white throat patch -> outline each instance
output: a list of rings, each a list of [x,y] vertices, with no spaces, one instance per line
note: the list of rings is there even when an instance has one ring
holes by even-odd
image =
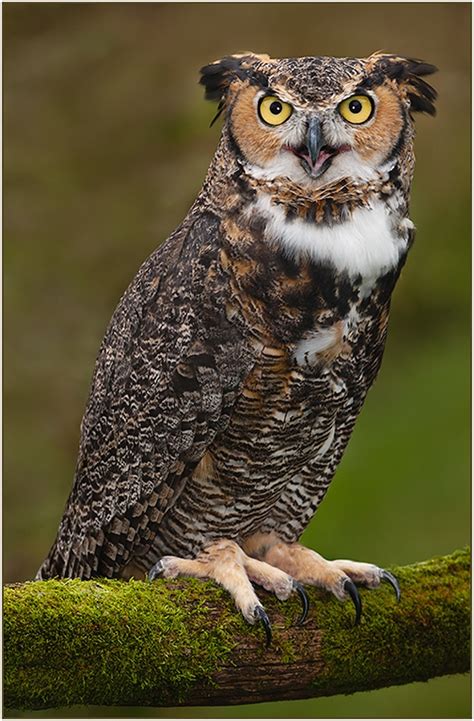
[[[338,272],[346,272],[353,278],[360,275],[365,285],[369,285],[382,275],[396,266],[402,253],[407,247],[408,234],[398,235],[393,226],[393,219],[386,204],[379,200],[373,201],[368,208],[356,208],[347,221],[331,225],[316,225],[301,219],[287,219],[282,208],[272,203],[268,194],[260,192],[253,207],[267,218],[266,237],[268,241],[280,244],[287,252],[290,257],[308,257],[318,262],[331,263]],[[405,221],[405,228],[413,227],[410,221]]]

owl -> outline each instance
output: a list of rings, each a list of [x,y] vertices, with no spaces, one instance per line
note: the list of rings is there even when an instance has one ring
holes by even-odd
[[[396,577],[373,564],[346,560],[328,560],[298,541],[322,501],[346,447],[368,391],[379,370],[385,342],[391,296],[415,234],[408,212],[413,167],[414,112],[434,113],[435,90],[422,78],[437,69],[421,61],[378,52],[366,58],[307,57],[278,59],[249,52],[225,57],[202,68],[200,82],[224,119],[220,141],[199,194],[182,223],[144,263],[119,302],[102,343],[83,420],[75,479],[55,541],[36,579],[56,577],[171,578],[182,575],[213,580],[225,588],[248,623],[262,622],[269,644],[272,626],[255,589],[260,586],[283,600],[299,593],[305,618],[308,606],[304,585],[315,585],[354,603],[356,623],[362,612],[357,585],[374,589],[387,580],[400,595]]]

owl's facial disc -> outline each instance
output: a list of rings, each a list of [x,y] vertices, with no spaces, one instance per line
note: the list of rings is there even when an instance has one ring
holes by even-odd
[[[336,155],[351,150],[350,145],[342,145],[338,147],[334,147],[326,143],[322,130],[320,120],[316,117],[311,117],[308,122],[307,130],[304,142],[297,147],[286,145],[285,149],[291,152],[300,159],[300,163],[304,170],[310,177],[315,179],[321,176],[327,171]]]

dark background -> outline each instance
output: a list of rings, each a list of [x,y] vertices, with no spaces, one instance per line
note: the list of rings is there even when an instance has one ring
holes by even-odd
[[[73,476],[81,420],[98,346],[115,305],[143,260],[183,218],[199,189],[217,141],[220,125],[207,129],[215,108],[204,101],[197,80],[199,67],[228,53],[249,50],[275,55],[367,55],[378,49],[423,58],[441,68],[432,81],[440,93],[437,118],[418,117],[417,160],[411,215],[418,228],[417,239],[394,296],[390,333],[383,368],[357,425],[351,444],[323,505],[305,533],[304,541],[325,555],[371,561],[387,567],[450,552],[469,541],[470,60],[470,7],[469,3],[145,4],[4,4],[4,581],[31,579],[52,543]],[[455,677],[347,697],[209,710],[72,709],[57,715],[317,717],[469,717],[469,679]]]

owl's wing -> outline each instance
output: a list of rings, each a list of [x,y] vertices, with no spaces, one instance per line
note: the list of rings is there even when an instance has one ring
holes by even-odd
[[[53,548],[36,577],[115,575],[132,555],[143,553],[152,542],[164,513],[176,500],[190,474],[216,435],[226,427],[239,390],[255,361],[255,353],[245,339],[244,331],[226,318],[226,283],[218,259],[219,220],[211,214],[200,214],[194,221],[183,225],[144,264],[119,303],[100,349],[87,408],[82,422],[80,449],[74,485]]]

